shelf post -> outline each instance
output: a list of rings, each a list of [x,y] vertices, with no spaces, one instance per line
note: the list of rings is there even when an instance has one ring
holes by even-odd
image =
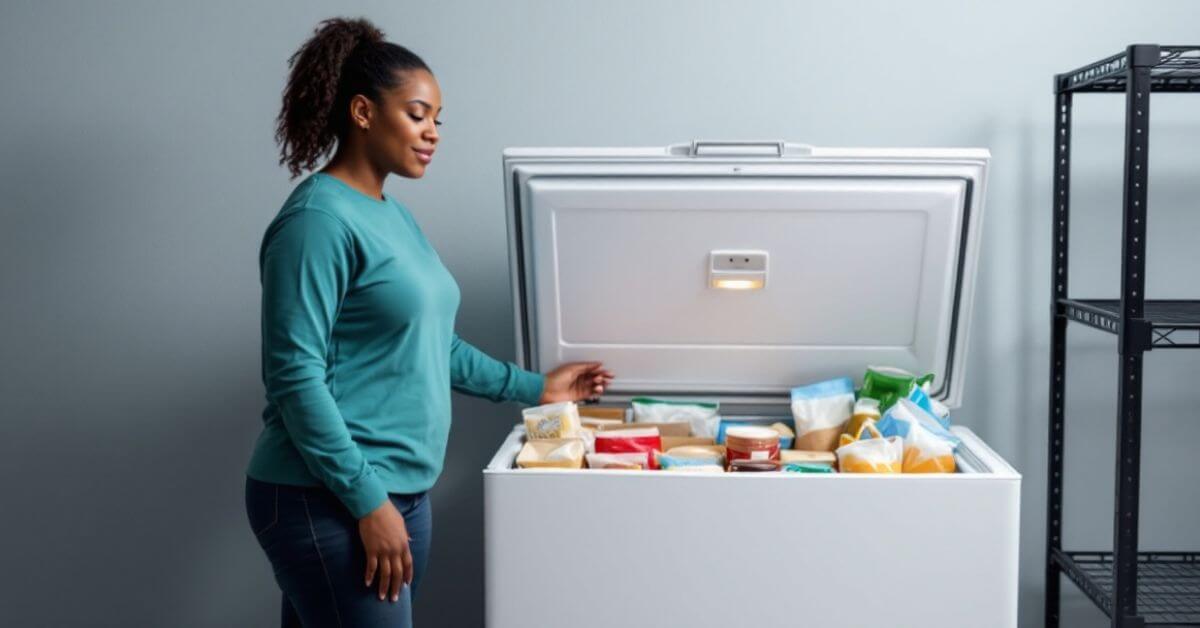
[[[1148,168],[1148,144],[1151,85],[1151,68],[1159,62],[1160,48],[1154,45],[1135,45],[1128,47],[1124,175],[1121,298],[1121,318],[1118,343],[1120,357],[1115,493],[1112,627],[1119,628],[1144,625],[1137,612],[1139,489],[1140,485],[1140,443],[1142,396],[1143,354],[1147,347],[1141,334],[1144,317],[1144,301]]]
[[[1061,570],[1054,557],[1055,551],[1061,549],[1064,432],[1065,414],[1064,410],[1067,318],[1057,299],[1068,297],[1068,241],[1072,93],[1055,89],[1057,93],[1054,117],[1054,160],[1052,250],[1051,316],[1052,330],[1050,364],[1049,426],[1046,548],[1045,628],[1058,628],[1060,619],[1060,578]],[[1056,87],[1063,83],[1056,79]]]

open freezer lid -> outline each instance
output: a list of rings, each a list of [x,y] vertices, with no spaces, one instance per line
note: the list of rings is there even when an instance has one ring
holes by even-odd
[[[601,360],[617,374],[605,400],[621,400],[639,394],[698,397],[740,403],[786,404],[790,387],[843,375],[861,378],[867,365],[889,365],[919,373],[934,372],[933,395],[952,408],[961,402],[989,151],[982,149],[872,149],[818,148],[781,142],[695,142],[660,148],[513,148],[503,152],[518,361],[524,367],[544,372],[568,360]]]

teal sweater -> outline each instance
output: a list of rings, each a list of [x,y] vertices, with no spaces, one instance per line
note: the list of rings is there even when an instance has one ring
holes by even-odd
[[[492,358],[456,336],[453,325],[460,298],[458,286],[407,210],[390,197],[380,200],[364,195],[333,176],[316,173],[298,185],[267,229],[259,252],[262,293],[262,375],[268,397],[263,426],[246,473],[257,480],[293,485],[329,487],[357,519],[381,505],[389,493],[417,493],[431,488],[442,468],[451,419],[451,389],[497,401],[512,400],[536,404],[542,393],[544,377]]]

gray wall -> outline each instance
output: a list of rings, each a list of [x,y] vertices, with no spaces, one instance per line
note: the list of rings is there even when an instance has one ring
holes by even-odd
[[[822,145],[985,146],[994,153],[967,402],[955,419],[976,429],[1023,472],[1021,625],[1037,626],[1041,611],[1048,302],[1051,74],[1117,51],[1129,42],[1195,43],[1200,4],[1184,1],[1126,3],[1010,2],[446,2],[306,3],[6,2],[0,12],[0,479],[4,488],[0,519],[0,626],[270,625],[278,599],[267,565],[246,527],[240,481],[261,411],[256,250],[263,229],[293,184],[277,165],[271,132],[288,56],[323,16],[364,14],[429,60],[441,81],[446,107],[439,159],[423,181],[392,180],[387,190],[410,205],[464,289],[460,333],[496,356],[512,357],[512,341],[500,168],[500,149],[513,145],[659,145],[696,138],[782,138]],[[458,397],[445,475],[435,490],[436,542],[418,617],[436,625],[477,626],[482,618],[481,466],[514,419],[515,408]],[[1148,361],[1143,547],[1188,548],[1200,510],[1194,466],[1197,358],[1189,353],[1154,352]],[[1067,512],[1068,545],[1100,549],[1110,543],[1116,364],[1113,339],[1072,327]],[[1195,97],[1163,96],[1154,101],[1148,294],[1200,297],[1192,239],[1200,224],[1193,197],[1200,160],[1200,118]],[[1078,98],[1073,287],[1081,295],[1116,295],[1121,125],[1119,96]],[[1097,626],[1101,617],[1067,584],[1069,626]]]

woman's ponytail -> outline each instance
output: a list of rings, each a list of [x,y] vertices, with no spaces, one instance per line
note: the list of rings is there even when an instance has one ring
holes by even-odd
[[[393,87],[401,79],[394,74],[406,64],[388,63],[396,47],[417,60],[418,67],[429,69],[416,56],[401,47],[385,42],[383,32],[366,19],[335,18],[323,21],[312,36],[289,60],[290,74],[282,98],[282,107],[277,119],[276,140],[281,150],[280,164],[286,166],[293,177],[305,170],[311,170],[332,151],[345,131],[349,99],[358,92],[377,100],[381,88]]]

